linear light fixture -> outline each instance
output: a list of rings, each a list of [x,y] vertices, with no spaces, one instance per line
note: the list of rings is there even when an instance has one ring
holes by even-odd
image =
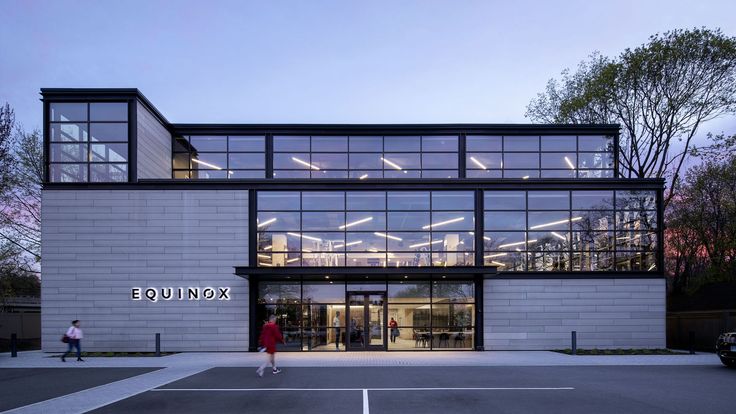
[[[656,268],[656,264],[651,265],[648,269],[648,271],[651,271],[655,269]]]
[[[387,238],[398,241],[402,241],[402,239],[398,237],[394,236],[384,233],[378,232],[374,232],[374,235]]]
[[[261,254],[257,254],[258,257],[267,259],[271,259],[271,257],[267,255]]]
[[[552,235],[562,240],[567,241],[567,238],[563,236],[558,233],[554,232],[551,232]]]
[[[258,262],[259,266],[273,267],[273,265],[268,263]]]
[[[272,218],[268,220],[267,220],[262,223],[260,223],[256,226],[259,228],[266,225],[273,223],[273,222],[277,221],[277,218]]]
[[[218,170],[222,170],[222,168],[216,165],[208,163],[207,162],[196,159],[192,159],[193,162]]]
[[[582,217],[574,217],[574,218],[557,221],[538,225],[530,227],[529,229],[532,230],[546,227],[554,225],[577,221],[582,220]]]
[[[494,261],[491,261],[490,263],[497,266],[501,267],[505,267],[506,265],[502,263]]]
[[[286,260],[286,263],[292,263],[299,260],[298,256],[297,258],[294,258]]]
[[[333,246],[335,248],[340,248],[354,245],[362,243],[362,241],[355,241],[353,242],[347,243],[343,245],[344,244],[341,244]]]
[[[265,251],[272,249],[272,247],[274,246],[271,245],[267,246],[264,248],[262,249]]]
[[[292,236],[299,237],[310,240],[321,242],[322,240],[322,239],[314,237],[296,233],[288,232],[287,234]]]
[[[410,245],[409,248],[413,248],[425,246],[429,246],[431,244],[435,244],[440,243],[444,240],[435,240],[437,241],[419,243],[417,244]]]
[[[485,255],[484,258],[493,258],[498,257],[505,256],[509,253],[497,253],[495,254]]]
[[[474,157],[471,156],[470,159],[472,161],[477,165],[483,169],[483,170],[487,170],[487,167]]]
[[[402,170],[402,167],[401,167],[397,164],[389,160],[382,157],[380,159],[385,163],[394,168],[398,170]]]
[[[453,223],[464,220],[464,217],[457,217],[459,218],[450,219],[442,222],[430,224],[422,227],[424,229],[430,229],[444,225]]]
[[[368,174],[364,174],[359,177],[360,180],[364,180],[364,179],[368,178]]]
[[[343,225],[339,226],[339,229],[345,229],[349,227],[367,222],[372,220],[373,219],[372,215],[371,217],[364,218],[353,222],[347,223]]]
[[[524,241],[511,243],[500,245],[499,244],[498,248],[503,248],[515,246],[522,245],[525,243],[533,243],[537,241],[537,239],[533,239],[533,240]]]
[[[300,159],[295,157],[291,157],[292,160],[298,163],[308,167],[315,170],[320,170],[320,168]]]
[[[575,167],[571,161],[567,156],[564,156],[564,159],[566,163],[567,163],[570,168],[570,169],[575,170]]]

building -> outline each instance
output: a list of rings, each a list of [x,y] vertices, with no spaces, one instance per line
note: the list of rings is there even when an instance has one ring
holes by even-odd
[[[569,347],[571,331],[576,331],[580,348],[665,347],[665,283],[662,270],[662,180],[618,178],[618,125],[246,125],[172,124],[136,89],[42,89],[46,166],[42,214],[43,254],[42,308],[44,351],[60,349],[58,338],[72,318],[82,320],[87,350],[136,351],[152,350],[157,332],[166,351],[242,351],[255,349],[259,327],[269,314],[276,314],[291,350],[537,350]]]

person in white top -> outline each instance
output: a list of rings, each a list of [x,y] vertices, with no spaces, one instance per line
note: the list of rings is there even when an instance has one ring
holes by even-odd
[[[339,320],[340,313],[338,310],[333,320],[333,327],[335,331],[335,337],[336,350],[339,350],[340,336],[340,318]]]
[[[68,329],[65,335],[65,339],[67,339],[68,349],[62,356],[60,361],[65,362],[65,357],[71,352],[73,347],[76,347],[77,361],[84,361],[81,357],[81,351],[80,342],[83,337],[83,333],[80,327],[80,320],[74,320],[71,325]]]

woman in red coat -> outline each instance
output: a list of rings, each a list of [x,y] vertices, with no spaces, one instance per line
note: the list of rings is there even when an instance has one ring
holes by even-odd
[[[275,322],[276,318],[275,315],[270,315],[267,323],[263,326],[259,341],[261,348],[259,351],[264,351],[268,354],[268,358],[257,370],[257,375],[262,376],[265,368],[270,361],[272,368],[272,373],[276,374],[282,371],[275,366],[276,343],[285,343],[284,339],[277,324]]]

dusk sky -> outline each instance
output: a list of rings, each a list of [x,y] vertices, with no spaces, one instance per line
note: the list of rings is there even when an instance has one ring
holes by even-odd
[[[15,108],[18,120],[28,129],[40,127],[42,114],[38,91],[42,87],[138,87],[171,122],[222,123],[527,123],[524,113],[529,100],[544,89],[547,80],[597,50],[610,57],[646,41],[649,35],[670,29],[695,27],[722,28],[727,35],[736,36],[736,2],[732,1],[394,1],[249,1],[16,1],[0,0],[0,103],[7,101]],[[708,124],[703,131],[736,133],[736,122],[733,117]]]

